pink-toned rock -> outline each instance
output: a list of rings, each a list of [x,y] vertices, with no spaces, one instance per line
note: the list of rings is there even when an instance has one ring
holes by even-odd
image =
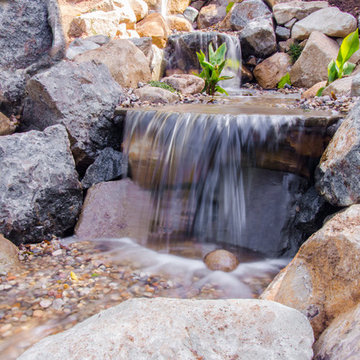
[[[201,92],[205,85],[205,81],[197,76],[189,74],[175,74],[168,77],[163,78],[162,81],[173,87],[176,90],[180,92],[185,95],[189,95],[199,93]]]
[[[301,98],[306,99],[307,99],[315,97],[317,93],[320,89],[321,88],[326,86],[327,82],[328,81],[323,81],[317,83],[310,88],[305,91],[301,96]]]
[[[215,271],[218,270],[226,272],[230,272],[234,270],[235,270],[239,263],[239,262],[236,256],[230,252],[226,250],[220,249],[213,251],[205,255],[204,260],[204,262],[208,268]]]
[[[12,270],[17,269],[20,265],[20,263],[18,257],[18,249],[12,242],[7,239],[1,234],[0,235],[0,273],[6,273],[10,270]]]

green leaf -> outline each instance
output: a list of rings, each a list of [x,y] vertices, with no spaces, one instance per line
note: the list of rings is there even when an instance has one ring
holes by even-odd
[[[344,76],[349,75],[352,73],[356,66],[357,65],[350,62],[346,62],[344,65],[343,70],[343,74]]]
[[[225,60],[225,54],[227,50],[226,43],[224,43],[216,50],[215,55],[215,63],[219,65]]]
[[[277,87],[279,88],[277,89],[282,89],[287,84],[291,86],[291,82],[290,75],[289,73],[286,73],[280,80]]]
[[[316,96],[318,97],[322,96],[323,90],[324,92],[325,87],[322,87],[317,91]]]
[[[338,67],[335,61],[333,60],[329,63],[328,68],[328,84],[332,83],[332,82],[340,77],[340,72]]]
[[[210,41],[209,48],[209,61],[212,63],[216,62],[215,61],[215,53],[211,42]]]
[[[234,2],[229,2],[226,8],[226,14],[228,14],[234,5]]]
[[[228,95],[227,91],[221,87],[217,85],[215,88],[215,91],[221,93]]]
[[[359,33],[357,28],[356,31],[353,32],[348,35],[343,41],[340,47],[336,63],[339,69],[342,69],[344,65],[357,50],[359,50]]]
[[[219,76],[219,81],[228,80],[235,78],[232,76],[221,76],[220,78]]]

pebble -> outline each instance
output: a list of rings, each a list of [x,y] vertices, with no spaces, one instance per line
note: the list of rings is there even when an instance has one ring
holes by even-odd
[[[45,309],[51,306],[52,304],[52,300],[48,299],[43,299],[45,300],[40,301],[39,305],[43,308]]]
[[[52,256],[57,256],[62,255],[62,251],[63,250],[59,249],[57,250],[53,252],[52,251]]]

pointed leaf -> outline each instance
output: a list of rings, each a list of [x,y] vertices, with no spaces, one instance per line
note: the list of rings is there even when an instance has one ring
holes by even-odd
[[[344,65],[343,70],[343,76],[350,75],[352,73],[356,66],[357,65],[350,62],[346,62]]]
[[[226,43],[223,43],[216,51],[215,56],[215,60],[216,64],[220,65],[224,60],[225,58],[225,54],[227,49],[226,47]]]
[[[333,60],[329,63],[328,68],[328,82],[329,84],[335,80],[339,78],[339,69],[334,60]]]
[[[220,78],[219,76],[219,81],[225,80],[229,80],[235,78],[232,76],[221,76]]]
[[[359,50],[359,33],[357,28],[356,31],[353,32],[348,35],[343,41],[340,47],[340,48],[336,62],[337,65],[340,70],[344,65],[357,50]]]
[[[215,88],[215,91],[221,93],[222,93],[228,96],[229,95],[225,89],[217,85]]]
[[[209,44],[208,50],[209,48],[209,62],[214,63],[215,61],[215,54],[211,41]]]
[[[226,8],[226,14],[229,13],[233,6],[234,6],[234,2],[229,2]]]
[[[316,96],[318,97],[322,96],[323,90],[324,92],[325,87],[322,87],[317,91]]]

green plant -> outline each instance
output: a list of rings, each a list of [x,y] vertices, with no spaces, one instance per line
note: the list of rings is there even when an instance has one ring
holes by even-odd
[[[235,2],[231,2],[233,1],[229,2],[226,8],[226,14],[228,14],[232,8],[234,6]]]
[[[280,80],[277,86],[279,88],[277,89],[281,89],[284,88],[286,84],[287,84],[291,86],[290,74],[289,73],[285,73],[287,74],[283,76]]]
[[[327,86],[334,81],[352,73],[356,65],[347,61],[350,59],[350,58],[355,52],[359,50],[359,30],[357,29],[348,35],[343,41],[340,47],[338,54],[337,59],[330,62],[328,66],[328,78],[326,86]],[[321,87],[318,91],[316,95],[321,96],[325,88],[326,87]]]
[[[213,95],[217,92],[222,93],[228,95],[225,89],[217,85],[219,81],[233,79],[229,76],[221,76],[221,72],[222,72],[225,66],[226,62],[225,56],[227,48],[226,47],[226,43],[223,43],[215,52],[211,42],[209,45],[209,59],[207,60],[205,55],[201,49],[200,52],[196,52],[200,65],[203,70],[200,74],[193,74],[205,80],[205,85],[202,91],[207,93],[209,95]]]
[[[289,48],[289,52],[288,52],[291,58],[293,64],[294,63],[295,63],[300,56],[303,50],[303,47],[299,44],[296,42],[292,44],[290,44]]]
[[[177,91],[170,85],[169,85],[166,83],[158,81],[152,81],[148,82],[148,84],[153,87],[158,87],[169,91],[174,93]]]

